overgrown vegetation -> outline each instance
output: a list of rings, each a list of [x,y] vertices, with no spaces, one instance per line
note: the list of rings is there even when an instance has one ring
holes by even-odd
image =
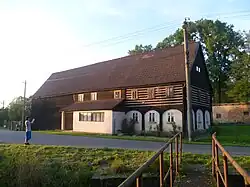
[[[90,180],[93,175],[128,175],[134,171],[154,154],[154,152],[144,151],[104,149],[89,149],[72,147],[52,146],[36,146],[10,145],[0,144],[0,187],[12,187],[16,186],[29,187],[37,186],[41,187],[66,186],[88,186]],[[183,156],[183,165],[200,164],[210,168],[211,162],[211,156],[185,153]],[[236,157],[236,160],[246,169],[250,169],[250,157]],[[157,160],[146,172],[158,172],[159,164]],[[165,166],[167,166],[169,162],[169,155],[165,153]]]

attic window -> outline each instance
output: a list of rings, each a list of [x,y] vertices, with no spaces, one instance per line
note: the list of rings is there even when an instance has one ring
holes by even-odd
[[[97,100],[97,92],[92,92],[91,95],[91,100]]]
[[[202,71],[201,70],[199,66],[196,66],[196,71],[198,72]]]
[[[138,93],[136,89],[132,89],[134,90],[131,90],[131,99],[137,99],[138,97]]]
[[[84,100],[84,94],[78,94],[78,100],[76,101],[80,102],[83,102]]]
[[[114,93],[114,99],[120,99],[121,97],[121,90],[115,90]]]

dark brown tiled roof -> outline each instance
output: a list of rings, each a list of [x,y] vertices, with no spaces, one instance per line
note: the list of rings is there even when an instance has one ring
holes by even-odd
[[[92,110],[111,110],[113,109],[124,100],[120,99],[118,100],[112,99],[108,99],[110,100],[103,100],[87,101],[80,103],[74,103],[66,107],[61,109],[60,111],[81,111]]]
[[[85,92],[102,90],[106,89],[121,88],[146,85],[150,85],[182,81],[185,81],[184,60],[184,55],[183,44],[175,47],[171,47],[166,49],[137,55],[133,55],[98,63],[61,72],[53,73],[34,95],[33,98],[55,96],[80,92]],[[191,41],[189,44],[190,56],[190,63],[194,60],[199,44]]]

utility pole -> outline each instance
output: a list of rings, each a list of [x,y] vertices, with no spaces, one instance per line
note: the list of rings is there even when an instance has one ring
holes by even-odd
[[[187,117],[188,133],[188,137],[189,141],[192,141],[192,109],[191,94],[190,77],[189,59],[189,50],[188,43],[187,26],[187,21],[186,18],[183,24],[184,43],[184,47],[185,63],[185,67],[186,85],[186,92],[187,110]]]
[[[24,124],[25,118],[24,120],[25,116],[25,112],[26,98],[26,85],[27,83],[25,79],[24,84],[24,90],[23,103],[22,118],[22,129],[24,129]]]
[[[5,107],[5,101],[3,99],[2,104],[2,109],[6,108]]]

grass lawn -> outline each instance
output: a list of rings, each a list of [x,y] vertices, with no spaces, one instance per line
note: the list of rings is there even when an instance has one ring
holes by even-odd
[[[89,186],[90,180],[92,176],[119,175],[129,175],[134,171],[153,155],[155,152],[117,149],[90,149],[73,147],[53,146],[46,146],[32,145],[28,146],[20,145],[16,145],[0,144],[0,187],[29,186],[41,186],[45,187],[50,186]],[[209,167],[211,164],[211,156],[185,153],[183,156],[183,166],[197,164]],[[235,157],[239,164],[243,166],[247,169],[250,169],[250,156],[246,157]],[[160,163],[156,162],[146,171],[149,173],[156,172]],[[164,159],[166,163],[163,165],[167,166],[169,162],[169,156],[166,152]]]
[[[213,130],[217,132],[217,137],[220,142],[225,146],[227,145],[230,146],[250,146],[250,125],[248,126],[238,125],[217,125],[213,127]],[[118,136],[102,134],[93,134],[81,132],[71,132],[61,131],[57,130],[59,131],[40,131],[38,132],[49,134],[63,135],[80,136],[94,137],[99,138],[120,139],[130,140],[147,141],[164,142],[168,141],[168,138],[161,137],[145,136]],[[211,136],[207,135],[195,141],[189,142],[188,141],[184,139],[184,143],[197,144],[211,144]]]

